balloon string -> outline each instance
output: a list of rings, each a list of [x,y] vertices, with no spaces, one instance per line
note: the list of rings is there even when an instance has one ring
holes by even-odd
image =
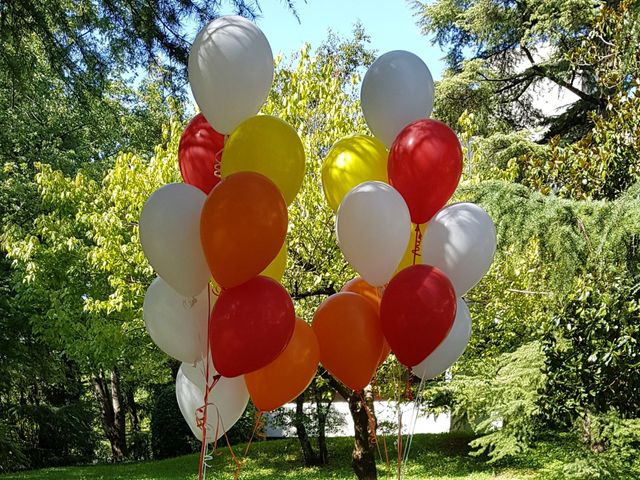
[[[233,460],[235,464],[236,468],[234,472],[234,480],[237,480],[239,477],[241,472],[242,466],[241,462],[240,462],[235,454],[228,437],[226,432],[223,426],[224,435],[227,445]]]
[[[415,231],[415,238],[414,247],[412,251],[413,257],[413,265],[416,265],[417,256],[418,257],[422,256],[420,252],[422,240],[422,233],[420,229],[420,224],[416,224]]]
[[[251,436],[247,445],[244,453],[244,457],[247,457],[249,451],[252,444],[253,439],[259,427],[263,426],[262,419],[263,411],[260,411],[256,412],[256,419],[254,427]]]
[[[397,445],[397,480],[401,480],[402,456],[402,412],[401,408],[398,408],[398,422]]]
[[[383,432],[382,438],[385,456],[384,460],[385,460],[387,468],[390,466],[388,451],[387,446],[386,437]],[[374,398],[374,400],[378,401],[382,400],[380,395],[377,386],[377,376],[372,383],[372,387]],[[382,461],[382,456],[380,452],[379,442],[378,444],[379,455],[380,455]]]
[[[372,445],[377,445],[378,443],[376,431],[376,420],[365,399],[364,396],[363,390],[358,390],[360,391],[356,392],[359,396],[362,406],[365,411],[368,420],[369,434],[369,439]]]
[[[220,375],[215,375],[210,385],[209,384],[210,373],[209,368],[210,364],[209,359],[210,350],[209,343],[209,314],[211,307],[211,292],[207,285],[207,294],[208,301],[206,329],[206,341],[205,356],[204,360],[205,364],[205,390],[204,394],[203,405],[196,410],[196,424],[202,431],[200,456],[199,461],[199,480],[205,480],[206,476],[206,467],[205,460],[207,448],[207,432],[208,410],[208,400],[209,394],[221,377]]]
[[[420,385],[419,386],[416,400],[414,404],[412,422],[409,433],[409,438],[405,452],[403,461],[405,465],[407,464],[413,440],[422,402],[422,394],[425,383],[425,377],[421,377]]]
[[[224,150],[224,147],[228,138],[228,135],[224,135],[223,146],[221,149],[214,153],[214,165],[213,163],[214,176],[218,178],[221,178],[221,156]]]

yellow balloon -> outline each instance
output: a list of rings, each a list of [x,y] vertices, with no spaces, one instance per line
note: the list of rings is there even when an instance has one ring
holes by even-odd
[[[352,189],[363,182],[379,180],[378,181],[388,182],[387,165],[388,152],[382,142],[375,138],[362,135],[357,135],[344,138],[335,143],[324,160],[322,167],[322,181],[325,197],[332,210],[336,211],[345,195]]]
[[[415,264],[421,264],[422,245],[420,240],[417,245],[417,250],[416,247],[416,225],[412,224],[411,236],[404,255],[396,270],[396,274],[405,268],[414,264],[414,251],[416,252],[415,259]],[[426,229],[427,223],[419,225],[420,233],[420,237],[423,236]]]
[[[265,269],[260,275],[269,277],[279,282],[281,281],[284,274],[286,268],[287,258],[287,247],[285,241],[278,254],[274,259]]]
[[[302,143],[296,131],[287,123],[273,116],[259,115],[250,118],[241,123],[231,134],[225,144],[222,156],[221,167],[221,175],[223,179],[234,173],[242,171],[251,171],[259,173],[273,181],[282,193],[287,205],[291,204],[300,188],[302,183],[305,169],[305,155]]]
[[[285,241],[278,254],[274,259],[259,275],[269,277],[279,282],[281,282],[286,266],[288,256],[286,243]],[[212,290],[217,296],[222,290],[213,277],[211,278],[212,284]]]

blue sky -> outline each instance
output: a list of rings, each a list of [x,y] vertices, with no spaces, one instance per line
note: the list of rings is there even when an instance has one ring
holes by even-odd
[[[429,68],[435,81],[440,78],[444,67],[442,59],[444,54],[437,46],[433,46],[428,38],[421,34],[413,12],[405,0],[306,0],[296,0],[295,4],[300,18],[300,24],[281,0],[262,0],[260,3],[263,14],[257,23],[269,40],[274,54],[281,53],[286,55],[299,49],[305,41],[316,47],[326,38],[329,29],[338,34],[347,36],[351,33],[353,24],[359,20],[371,39],[370,47],[376,50],[379,55],[392,50],[407,50],[421,57]]]

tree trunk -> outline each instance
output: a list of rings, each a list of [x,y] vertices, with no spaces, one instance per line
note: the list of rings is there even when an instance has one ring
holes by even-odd
[[[127,410],[131,424],[132,431],[136,432],[140,432],[140,423],[138,414],[137,410],[137,406],[135,402],[135,389],[133,386],[129,386],[125,389],[126,393],[126,404]]]
[[[333,399],[333,395],[332,394],[325,406],[322,400],[322,393],[317,385],[314,381],[314,397],[316,404],[316,410],[318,425],[318,454],[319,460],[322,465],[328,464],[328,451],[326,441],[326,423],[327,419]]]
[[[121,461],[125,459],[127,454],[126,434],[125,425],[125,411],[121,408],[122,402],[122,393],[120,389],[120,385],[119,376],[117,370],[113,369],[110,373],[110,378],[111,390],[108,386],[103,372],[98,376],[93,376],[94,390],[94,394],[100,407],[101,421],[105,434],[111,445],[113,461]]]
[[[320,460],[318,456],[314,451],[304,424],[304,410],[303,412],[305,394],[303,393],[296,398],[296,411],[294,417],[294,424],[296,429],[296,433],[303,453],[303,457],[305,466],[316,466],[320,464]]]
[[[364,394],[357,393],[346,387],[331,377],[330,378],[330,384],[347,400],[354,425],[354,449],[352,453],[352,467],[356,475],[359,480],[377,480],[377,470],[375,456],[375,446],[371,437],[374,432],[370,431],[370,417],[372,421],[372,426],[374,430],[376,426],[375,413],[374,415],[371,389],[367,388]],[[362,399],[366,397],[370,406],[369,413]]]

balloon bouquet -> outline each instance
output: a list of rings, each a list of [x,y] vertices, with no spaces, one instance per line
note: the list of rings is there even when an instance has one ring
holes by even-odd
[[[147,201],[140,215],[139,229],[143,251],[158,275],[146,293],[142,313],[151,338],[164,352],[183,362],[176,377],[176,394],[180,410],[195,436],[201,440],[200,479],[206,474],[206,444],[217,441],[241,417],[250,397],[259,411],[270,411],[296,398],[311,383],[319,362],[336,378],[355,391],[362,391],[391,351],[420,378],[430,378],[444,371],[461,355],[470,337],[470,316],[462,297],[489,268],[495,249],[495,228],[482,208],[466,203],[444,206],[456,189],[462,170],[462,151],[455,133],[439,121],[428,119],[433,103],[433,82],[428,69],[417,56],[403,51],[390,52],[377,59],[365,75],[362,88],[362,109],[374,137],[354,136],[336,142],[323,164],[322,179],[327,202],[336,211],[337,240],[348,262],[361,275],[320,305],[310,326],[296,317],[291,297],[280,283],[286,262],[287,207],[300,189],[305,169],[304,149],[295,129],[278,118],[257,114],[273,83],[273,56],[266,37],[252,22],[234,15],[213,20],[196,37],[189,58],[188,72],[192,91],[202,112],[191,121],[181,137],[178,156],[183,181],[161,187]]]
[[[366,72],[361,89],[361,104],[365,119],[374,137],[358,135],[339,140],[327,154],[322,167],[323,188],[328,205],[336,212],[336,232],[339,245],[347,261],[360,276],[347,283],[341,292],[329,297],[317,310],[312,325],[319,339],[321,363],[339,380],[356,391],[369,384],[376,370],[391,350],[399,361],[423,381],[443,373],[462,355],[471,336],[471,317],[462,296],[480,280],[492,262],[496,247],[496,232],[493,222],[483,209],[471,203],[446,204],[456,189],[462,172],[462,149],[456,134],[444,123],[428,118],[432,110],[434,97],[433,80],[427,67],[418,56],[405,51],[393,51],[380,56]]]
[[[276,117],[256,115],[272,86],[274,64],[271,49],[265,35],[251,22],[239,16],[225,16],[212,21],[196,37],[189,56],[188,72],[192,91],[201,111],[184,130],[177,153],[184,183],[169,184],[154,192],[145,204],[139,220],[140,238],[144,253],[158,275],[149,288],[144,299],[143,316],[151,338],[164,352],[183,362],[176,377],[176,395],[180,410],[195,436],[202,441],[200,479],[206,474],[206,445],[219,439],[241,417],[250,397],[260,411],[270,411],[294,399],[305,390],[315,375],[319,360],[318,342],[311,327],[295,316],[292,299],[279,282],[286,264],[287,205],[292,202],[302,183],[306,160],[300,138],[292,127]]]

